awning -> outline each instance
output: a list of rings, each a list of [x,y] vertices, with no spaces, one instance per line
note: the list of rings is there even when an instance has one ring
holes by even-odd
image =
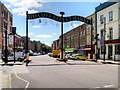
[[[67,48],[66,47],[65,52],[73,52],[75,50],[72,48]]]
[[[91,48],[84,48],[84,50],[91,50]]]

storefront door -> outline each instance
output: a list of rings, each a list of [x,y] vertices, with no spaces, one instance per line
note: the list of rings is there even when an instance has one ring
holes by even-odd
[[[108,59],[112,59],[112,45],[108,45]]]

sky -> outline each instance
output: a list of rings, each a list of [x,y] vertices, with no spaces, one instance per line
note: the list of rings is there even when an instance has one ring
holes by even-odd
[[[107,0],[68,0],[70,1],[66,0],[1,0],[1,1],[8,9],[13,15],[13,27],[16,27],[16,30],[19,35],[24,36],[26,35],[26,11],[28,11],[28,13],[46,12],[52,13],[58,16],[60,16],[60,12],[62,11],[66,13],[65,14],[64,16],[70,16],[77,15],[81,16],[86,17],[94,13],[96,7],[101,3],[105,2]],[[40,18],[36,19],[30,20],[28,22],[29,33],[28,34],[31,40],[41,41],[41,42],[46,44],[47,45],[51,46],[52,42],[55,40],[59,39],[59,37],[61,33],[61,23],[53,20],[52,19],[44,18]],[[64,33],[71,30],[76,27],[82,24],[83,24],[83,22],[77,21],[72,21],[70,22],[64,23]]]

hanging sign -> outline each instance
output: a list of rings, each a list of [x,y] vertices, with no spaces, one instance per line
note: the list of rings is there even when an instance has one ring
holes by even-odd
[[[12,47],[13,47],[13,35],[9,35],[9,46]]]
[[[88,24],[92,24],[92,21],[81,16],[73,16],[63,17],[63,18],[59,16],[57,16],[51,13],[45,12],[39,12],[41,13],[27,14],[27,19],[31,19],[42,18],[49,18],[55,20],[59,22],[64,22],[75,21],[75,20],[84,22]]]

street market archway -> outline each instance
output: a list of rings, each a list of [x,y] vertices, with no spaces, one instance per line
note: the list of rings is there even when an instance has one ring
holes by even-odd
[[[56,21],[61,22],[61,59],[63,59],[63,22],[76,21],[74,20],[79,21],[81,21],[86,23],[90,25],[91,25],[91,31],[92,29],[92,17],[91,20],[81,16],[75,16],[77,15],[73,16],[64,17],[62,16],[66,13],[62,12],[60,12],[61,16],[58,16],[54,14],[47,12],[42,12],[36,13],[28,14],[28,11],[26,11],[26,50],[28,53],[28,20],[30,19],[43,18],[47,18],[52,19]],[[92,51],[92,42],[91,44],[91,53]],[[91,39],[92,37],[92,32],[91,34]]]

